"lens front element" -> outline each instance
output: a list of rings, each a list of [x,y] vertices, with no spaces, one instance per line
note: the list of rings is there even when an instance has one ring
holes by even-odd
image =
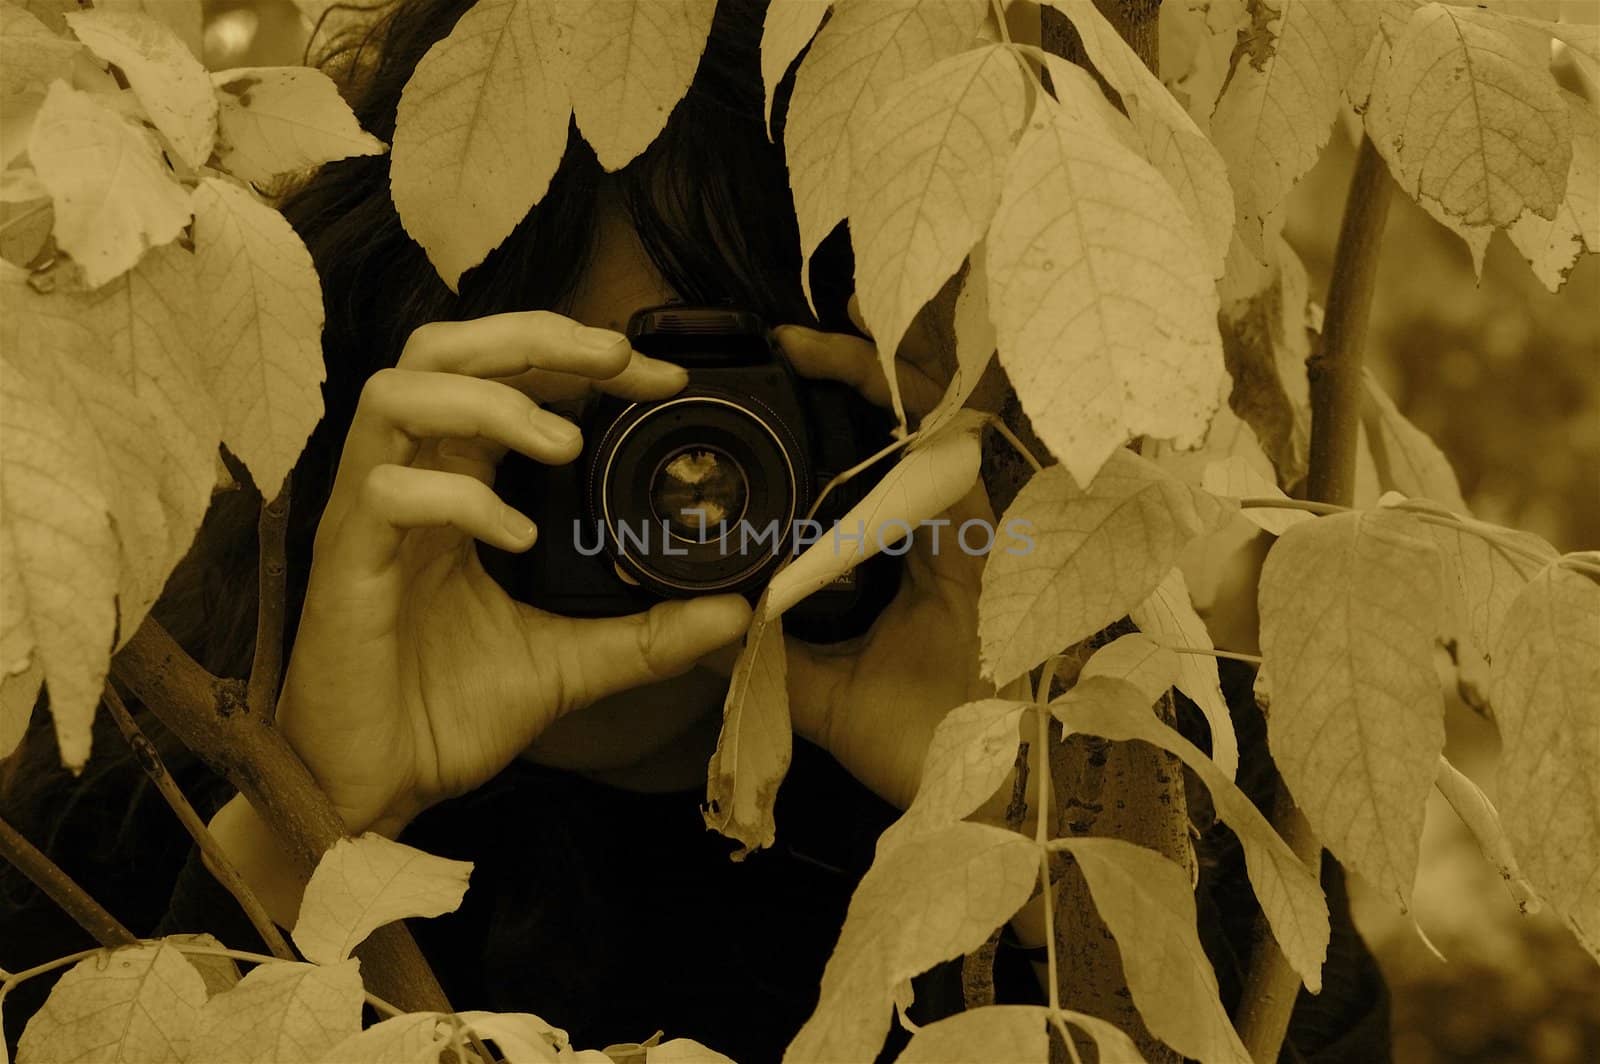
[[[749,496],[749,482],[744,470],[730,454],[717,447],[702,444],[685,447],[668,456],[655,471],[648,489],[652,511],[663,522],[673,537],[691,543],[705,543],[717,537],[720,529],[733,525],[744,516]]]

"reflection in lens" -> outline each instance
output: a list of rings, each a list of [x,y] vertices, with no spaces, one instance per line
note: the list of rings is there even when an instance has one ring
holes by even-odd
[[[651,506],[659,520],[665,521],[673,536],[695,543],[704,543],[715,539],[723,522],[732,525],[743,516],[747,501],[748,487],[744,471],[732,457],[717,448],[704,445],[696,445],[678,450],[658,467],[649,488]]]

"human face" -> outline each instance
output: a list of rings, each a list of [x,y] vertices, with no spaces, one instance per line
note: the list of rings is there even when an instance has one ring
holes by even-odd
[[[602,775],[609,781],[629,786],[628,770],[641,769],[669,749],[693,756],[695,744],[683,741],[721,707],[727,688],[726,674],[732,658],[728,651],[682,675],[608,697],[558,720],[524,754],[532,761],[558,768]],[[596,251],[564,313],[585,324],[623,332],[633,312],[679,297],[651,262],[610,184],[600,192]],[[678,774],[650,772],[647,779],[677,780]],[[638,772],[637,785],[648,786],[646,773]],[[703,776],[703,759],[690,772]]]

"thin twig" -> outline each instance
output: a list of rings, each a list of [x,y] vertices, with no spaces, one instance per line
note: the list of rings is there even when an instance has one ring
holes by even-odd
[[[114,686],[108,684],[105,694],[107,708],[145,772],[206,858],[212,873],[238,902],[258,934],[275,956],[285,960],[297,960],[296,956],[260,902],[182,792],[166,767],[154,745],[137,725]]]
[[[1320,348],[1308,362],[1312,417],[1307,495],[1310,501],[1347,507],[1353,504],[1358,431],[1364,394],[1363,347],[1373,298],[1382,238],[1393,186],[1385,161],[1370,138],[1364,138],[1350,186],[1334,263]],[[1248,974],[1241,1003],[1240,1035],[1253,1060],[1265,1062],[1277,1061],[1299,990],[1300,977],[1287,962],[1264,917],[1257,920]],[[1296,855],[1317,875],[1323,858],[1320,844],[1279,778],[1272,809],[1272,823]]]
[[[247,697],[250,708],[261,720],[273,720],[281,674],[286,602],[286,533],[291,494],[291,477],[286,477],[278,496],[263,506],[258,522],[258,602],[256,641]]]
[[[1259,666],[1263,663],[1263,659],[1258,655],[1214,649],[1170,646],[1159,644],[1165,649],[1178,653],[1212,657],[1238,661]]]
[[[111,947],[132,944],[137,941],[136,937],[64,872],[45,854],[34,846],[2,817],[0,817],[0,855],[17,868],[81,927],[103,946]]]
[[[1059,1014],[1061,1007],[1058,980],[1058,950],[1055,936],[1054,915],[1055,902],[1050,871],[1049,832],[1048,828],[1052,791],[1050,767],[1049,723],[1051,716],[1048,707],[1053,682],[1063,658],[1058,655],[1050,659],[1042,669],[1035,699],[1038,722],[1038,802],[1035,838],[1040,850],[1040,878],[1043,901],[1047,963],[1048,1003],[1052,1014]],[[1063,1036],[1067,1037],[1068,1053],[1072,1052],[1073,1046],[1063,1027]]]
[[[991,425],[1025,460],[1035,473],[1041,472],[1044,467],[1040,461],[1003,420],[996,416],[989,421]]]

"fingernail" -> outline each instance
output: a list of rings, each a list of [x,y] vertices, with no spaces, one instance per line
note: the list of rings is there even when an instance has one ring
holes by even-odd
[[[640,356],[635,359],[638,369],[654,383],[680,388],[688,383],[688,371],[681,365]]]
[[[564,448],[569,447],[578,441],[581,435],[577,426],[563,418],[551,415],[544,411],[535,411],[532,417],[535,430],[549,442],[555,446]]]
[[[517,541],[527,541],[532,539],[535,533],[535,527],[531,521],[516,511],[508,508],[502,512],[502,524],[505,530]]]
[[[613,330],[584,326],[580,326],[575,332],[575,340],[584,349],[597,353],[604,353],[618,345],[627,343],[626,336]]]

